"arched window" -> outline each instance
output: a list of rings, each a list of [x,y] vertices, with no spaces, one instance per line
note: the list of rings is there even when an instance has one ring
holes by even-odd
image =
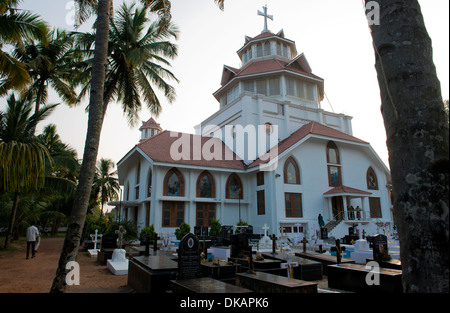
[[[163,191],[165,196],[184,196],[184,180],[183,176],[179,170],[175,168],[171,168],[167,173],[164,179],[164,189]]]
[[[378,190],[378,185],[377,178],[376,174],[372,168],[373,167],[369,167],[366,174],[367,188],[370,190]]]
[[[289,184],[300,184],[300,174],[298,166],[296,161],[291,157],[289,157],[286,161],[284,167],[284,183]]]
[[[257,57],[262,57],[263,53],[263,47],[261,43],[258,43],[256,46]]]
[[[327,162],[329,163],[336,164],[340,164],[339,152],[337,147],[335,143],[331,141],[330,141],[327,146]]]
[[[328,172],[329,186],[333,187],[342,186],[341,171],[339,151],[335,143],[331,141],[327,143],[327,154]]]
[[[207,171],[203,171],[199,176],[197,180],[197,193],[196,191],[197,197],[211,198],[215,197],[215,184],[213,176]]]
[[[243,199],[243,189],[241,180],[237,174],[236,173],[232,173],[228,178],[226,184],[226,198],[229,199]]]

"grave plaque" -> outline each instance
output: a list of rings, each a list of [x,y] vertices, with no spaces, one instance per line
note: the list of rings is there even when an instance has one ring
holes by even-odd
[[[240,233],[231,236],[231,257],[234,258],[245,258],[250,248],[248,241],[248,237],[246,233]]]
[[[184,236],[180,242],[179,247],[177,251],[178,255],[178,279],[187,279],[200,277],[200,264],[201,258],[200,253],[199,240],[194,234],[190,233]]]
[[[388,254],[388,249],[387,236],[380,234],[378,234],[373,237],[373,257],[375,261],[380,260],[386,260],[390,259],[389,252]]]

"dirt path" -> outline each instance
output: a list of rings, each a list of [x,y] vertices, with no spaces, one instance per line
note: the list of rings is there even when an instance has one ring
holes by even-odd
[[[12,253],[4,254],[0,254],[0,293],[48,293],[55,275],[59,258],[63,244],[64,238],[43,238],[35,258],[26,259],[26,245],[21,246],[18,250]],[[80,286],[66,286],[66,293],[89,293],[96,292],[100,293],[119,292],[128,292],[132,291],[127,287],[127,276],[114,276],[105,266],[100,264],[95,258],[90,258],[86,252],[80,251],[77,260],[80,266]]]

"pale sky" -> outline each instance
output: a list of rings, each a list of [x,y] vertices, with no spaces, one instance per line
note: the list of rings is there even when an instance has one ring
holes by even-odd
[[[283,28],[286,38],[296,42],[298,54],[304,53],[314,73],[325,80],[325,92],[335,112],[352,116],[353,135],[370,143],[389,168],[385,131],[380,109],[379,89],[374,64],[375,58],[362,0],[225,0],[225,11],[220,11],[213,0],[171,0],[173,21],[180,29],[178,57],[172,61],[172,70],[181,83],[173,83],[177,93],[177,100],[171,105],[161,96],[163,111],[156,119],[163,129],[190,133],[194,133],[194,127],[219,109],[219,104],[212,95],[219,87],[223,65],[239,68],[241,64],[236,51],[244,45],[245,36],[255,37],[263,30],[263,18],[256,14],[267,3],[269,14],[274,15],[274,21],[268,21],[268,29],[275,33]],[[420,3],[428,32],[433,42],[434,60],[441,84],[443,99],[449,99],[449,0],[421,0]],[[140,139],[139,123],[133,129],[128,126],[119,104],[110,103],[103,127],[98,158],[111,158],[116,164]],[[57,125],[57,130],[63,141],[76,149],[80,159],[83,153],[87,125],[86,100],[74,109],[61,104],[52,115],[38,126],[37,133],[41,132],[44,126],[53,123]],[[20,7],[29,9],[42,16],[51,26],[74,30],[68,22],[73,14],[72,2],[67,0],[24,0]],[[140,120],[147,120],[152,115],[144,109],[140,114]],[[48,103],[61,102],[55,94],[51,93]],[[330,106],[325,99],[321,106],[326,110],[332,111]],[[0,111],[5,109],[5,98],[0,98]],[[90,23],[82,26],[81,31],[90,31]],[[114,5],[117,10],[123,1],[114,0]]]

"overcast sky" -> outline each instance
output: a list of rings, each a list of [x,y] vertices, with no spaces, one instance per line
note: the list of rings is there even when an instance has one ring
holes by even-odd
[[[255,37],[263,30],[263,18],[256,14],[267,3],[269,14],[274,15],[274,21],[268,21],[268,29],[275,33],[283,28],[286,38],[296,42],[298,54],[304,53],[314,73],[325,80],[325,92],[332,106],[325,99],[322,103],[322,108],[352,116],[353,135],[370,143],[389,168],[385,132],[380,109],[380,100],[378,84],[374,67],[375,58],[362,0],[225,0],[225,11],[220,11],[213,0],[171,0],[173,21],[180,28],[179,55],[172,63],[172,70],[181,83],[175,84],[178,99],[169,105],[161,95],[163,111],[156,119],[163,129],[190,133],[194,133],[194,127],[219,109],[219,104],[211,94],[219,88],[223,64],[238,68],[242,65],[235,51],[244,45],[245,36]],[[441,85],[443,98],[449,100],[449,0],[421,0],[421,6],[428,32],[433,41],[434,59]],[[110,103],[102,131],[99,157],[109,158],[117,163],[140,139],[139,125],[129,127],[118,104]],[[87,125],[86,100],[76,108],[69,108],[63,104],[47,119],[38,126],[38,133],[49,123],[55,123],[63,141],[76,149],[81,159],[83,152]],[[21,6],[38,14],[52,26],[72,30],[71,22],[74,12],[72,0],[24,0]],[[140,113],[140,120],[150,119],[150,113],[144,110]],[[49,103],[61,101],[52,92]],[[5,109],[5,98],[0,98],[0,111]],[[89,31],[91,25],[87,23],[81,27],[81,31]],[[117,10],[123,1],[114,0],[114,5]]]

